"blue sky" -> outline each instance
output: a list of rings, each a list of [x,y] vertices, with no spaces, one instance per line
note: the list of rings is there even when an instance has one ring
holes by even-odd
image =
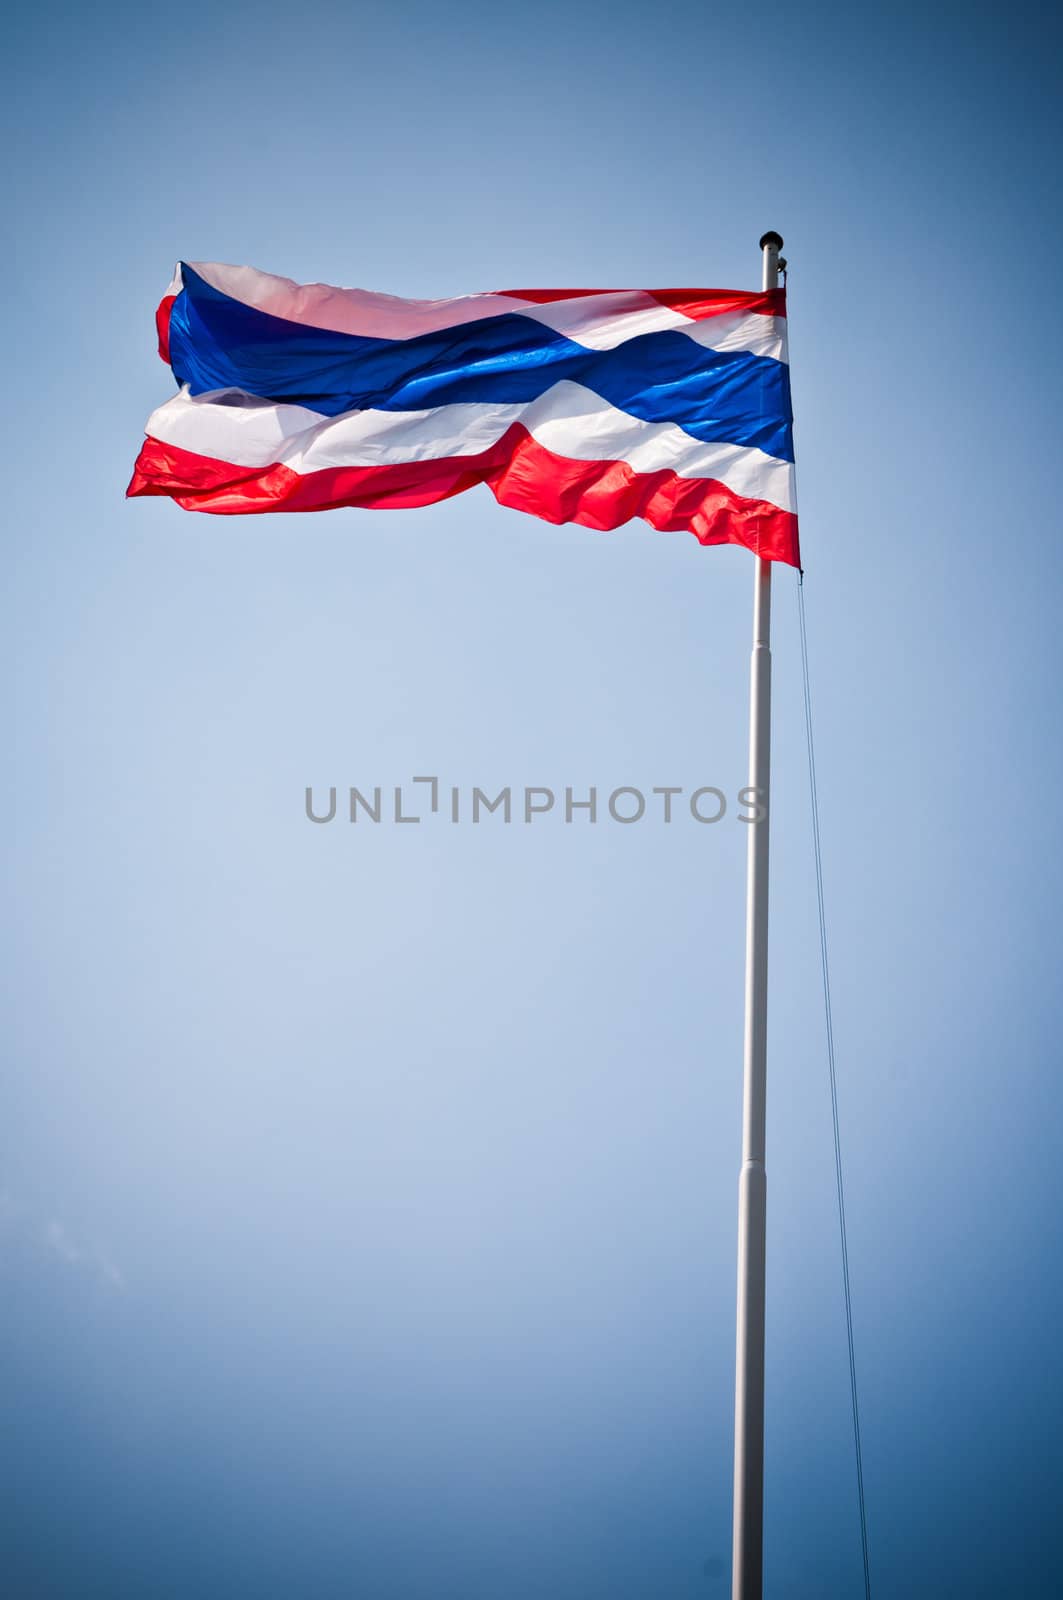
[[[8,892],[0,1249],[6,1458],[0,1566],[18,1600],[164,1599],[713,1600],[728,1588],[745,838],[739,824],[327,826],[305,821],[304,787],[397,785],[422,772],[463,787],[743,784],[751,560],[636,524],[609,535],[522,519],[479,491],[418,512],[221,520],[122,497],[146,416],[171,390],[154,350],[152,312],[180,256],[426,297],[521,284],[758,286],[758,235],[778,228],[790,262],[791,350],[873,1574],[880,1596],[1045,1597],[1058,1591],[1060,1226],[1058,607],[1063,556],[1057,507],[1059,24],[1039,7],[540,7],[406,7],[28,8],[9,24],[7,382]],[[792,574],[777,582],[769,1111],[767,1592],[795,1600],[861,1592]]]

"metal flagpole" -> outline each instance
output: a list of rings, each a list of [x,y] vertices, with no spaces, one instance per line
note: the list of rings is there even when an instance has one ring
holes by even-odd
[[[765,814],[749,828],[747,867],[747,910],[743,1127],[743,1152],[739,1191],[732,1600],[761,1600],[763,1571],[764,1391],[766,1191],[765,1156],[770,744],[770,637],[771,563],[757,556],[754,579],[754,617],[751,671],[749,784]],[[761,238],[764,290],[777,288],[782,238],[770,231]]]

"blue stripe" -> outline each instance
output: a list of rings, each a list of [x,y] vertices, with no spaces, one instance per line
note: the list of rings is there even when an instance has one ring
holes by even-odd
[[[681,332],[665,331],[638,336],[609,351],[589,350],[531,318],[513,312],[404,340],[376,339],[311,327],[274,317],[221,293],[183,264],[183,288],[170,313],[170,354],[175,377],[195,395],[230,386],[271,401],[297,404],[331,416],[358,409],[418,410],[455,403],[517,403],[533,401],[561,379],[580,383],[620,409],[647,422],[672,422],[700,440],[754,446],[779,459],[793,461],[792,424],[788,366],[747,352],[718,352],[703,348]]]

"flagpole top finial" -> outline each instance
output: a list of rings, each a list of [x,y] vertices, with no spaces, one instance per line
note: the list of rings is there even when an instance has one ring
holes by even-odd
[[[770,231],[763,234],[759,242],[759,246],[762,250],[769,245],[773,245],[776,249],[781,250],[784,242],[780,234],[774,231]]]

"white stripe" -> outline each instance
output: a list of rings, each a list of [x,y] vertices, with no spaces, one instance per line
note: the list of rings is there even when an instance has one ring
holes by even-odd
[[[523,314],[590,348],[602,350],[613,348],[629,339],[648,333],[673,329],[688,329],[694,325],[691,319],[659,302],[642,290],[610,292],[542,303],[523,302],[520,308]]]
[[[695,342],[704,347],[721,352],[742,351],[788,364],[787,318],[757,314],[731,313],[689,323],[684,331]]]
[[[412,300],[359,289],[341,289],[321,284],[305,285],[252,268],[213,263],[190,263],[194,270],[216,290],[275,317],[315,327],[366,337],[404,340],[450,327],[508,313],[522,314],[590,349],[606,350],[645,333],[667,330],[682,331],[703,347],[725,351],[746,351],[786,361],[786,319],[738,311],[696,321],[664,305],[642,290],[613,291],[538,304],[502,294],[484,293],[439,300]]]
[[[413,412],[361,410],[326,419],[308,408],[274,404],[231,389],[192,398],[185,390],[151,415],[145,432],[164,443],[240,466],[263,468],[279,462],[301,475],[326,468],[385,465],[479,454],[495,443],[513,423],[521,423],[541,445],[568,459],[624,461],[640,473],[668,470],[687,478],[716,480],[741,496],[763,500],[788,511],[794,509],[793,467],[752,447],[698,441],[675,424],[645,422],[619,410],[585,387],[563,380],[533,402],[508,405],[460,404]]]
[[[652,295],[639,291],[624,291],[520,307],[521,313],[550,327],[583,346],[599,350],[612,349],[632,338],[657,331],[678,330],[703,347],[721,351],[744,351],[786,361],[786,319],[745,312],[726,313],[697,321],[655,300]]]

